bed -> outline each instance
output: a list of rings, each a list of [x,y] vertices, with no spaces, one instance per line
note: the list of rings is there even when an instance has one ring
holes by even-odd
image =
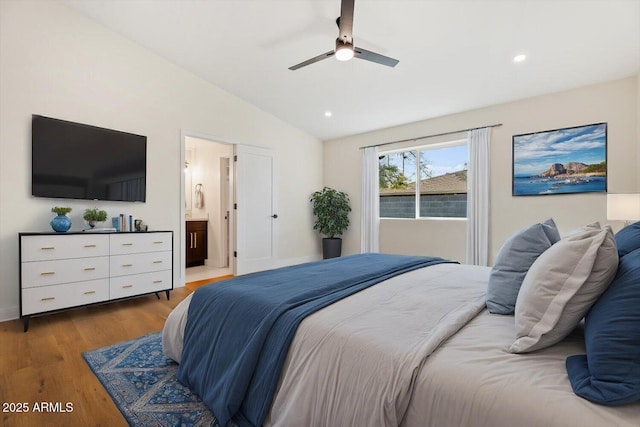
[[[514,354],[509,351],[516,333],[513,316],[490,314],[484,306],[491,268],[449,263],[437,263],[396,275],[335,302],[305,317],[298,326],[286,354],[262,425],[269,426],[485,426],[640,426],[640,403],[617,406],[597,405],[576,395],[568,379],[565,361],[568,356],[585,353],[584,328],[578,327],[559,343],[527,354]],[[178,305],[168,318],[163,333],[163,348],[166,355],[179,363],[193,350],[183,346],[192,298],[199,298],[197,291]],[[244,416],[232,420],[239,425],[251,425]]]

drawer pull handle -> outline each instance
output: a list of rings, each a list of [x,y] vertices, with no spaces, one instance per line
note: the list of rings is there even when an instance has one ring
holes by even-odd
[[[55,297],[49,297],[45,298],[42,298],[41,301],[50,301],[55,300]]]
[[[133,243],[124,243],[121,245],[126,246],[133,246]]]
[[[123,264],[122,267],[132,267],[132,264]]]
[[[56,248],[54,247],[42,247],[41,250],[53,250]]]
[[[132,288],[134,286],[132,285],[123,285],[122,288],[124,289],[128,288]]]
[[[83,293],[85,294],[83,295],[89,295],[97,293],[94,291],[87,291]]]
[[[97,246],[94,244],[88,244],[83,246],[86,248],[94,248]]]
[[[162,241],[155,241],[152,243],[157,244],[161,244],[164,242]]]
[[[95,267],[88,267],[83,269],[85,270],[83,271],[94,271],[95,269]]]
[[[54,272],[42,272],[41,275],[44,276],[49,275],[53,275],[56,273]]]
[[[155,264],[160,264],[164,261],[158,260],[152,262]]]
[[[161,283],[164,281],[160,280],[157,280],[153,281],[153,283]]]

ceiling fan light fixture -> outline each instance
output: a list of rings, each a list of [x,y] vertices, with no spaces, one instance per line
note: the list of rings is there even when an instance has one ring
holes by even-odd
[[[336,42],[335,56],[337,60],[343,61],[347,61],[353,58],[354,54],[353,45],[349,43],[343,43],[338,39]]]
[[[341,15],[337,18],[336,23],[339,29],[339,34],[335,41],[335,46],[334,50],[326,52],[304,61],[290,67],[289,70],[296,70],[326,59],[332,57],[334,57],[341,61],[347,61],[354,57],[358,59],[364,60],[393,68],[398,64],[398,60],[354,46],[352,30],[353,24],[354,0],[341,0]]]

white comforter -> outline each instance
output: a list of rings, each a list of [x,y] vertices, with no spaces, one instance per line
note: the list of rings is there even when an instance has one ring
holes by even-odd
[[[300,325],[290,348],[266,425],[283,426],[311,425],[316,426],[391,425],[396,426],[400,424],[408,407],[419,372],[426,359],[435,349],[480,312],[484,306],[484,297],[489,269],[482,267],[441,264],[418,270],[393,278],[331,305],[305,319]],[[182,349],[182,337],[189,301],[185,300],[171,314],[163,331],[163,346],[166,355],[179,362]]]
[[[640,403],[620,406],[605,406],[592,403],[573,393],[564,363],[568,355],[585,354],[583,330],[580,326],[568,337],[553,346],[527,354],[513,354],[508,351],[515,338],[515,324],[513,316],[493,315],[484,310],[430,356],[418,377],[412,398],[402,423],[400,427],[439,427],[443,426],[472,427],[640,427]]]

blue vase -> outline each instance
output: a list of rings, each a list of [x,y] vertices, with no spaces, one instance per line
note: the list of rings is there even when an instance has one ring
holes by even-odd
[[[50,224],[54,231],[59,232],[65,232],[69,230],[71,226],[72,223],[70,219],[65,215],[58,215],[52,219],[50,223]]]

